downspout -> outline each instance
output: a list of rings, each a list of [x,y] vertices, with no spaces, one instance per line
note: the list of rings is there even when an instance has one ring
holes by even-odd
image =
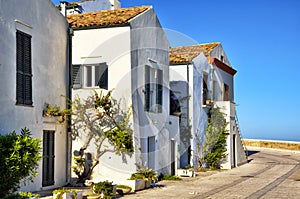
[[[189,64],[191,63],[188,63],[187,66],[187,89],[186,93],[187,101],[187,118],[188,128],[190,127],[189,114],[190,103],[189,92],[189,83],[190,79],[189,74]],[[192,156],[191,149],[191,144],[188,149],[188,156],[189,154],[188,161],[189,159],[188,163],[191,164],[192,157],[190,156]],[[191,130],[190,128],[190,132],[191,134]]]
[[[213,95],[214,93],[213,77],[214,72],[214,68],[212,64],[210,64],[210,100],[213,101],[215,100]]]
[[[67,125],[66,144],[66,149],[67,147],[66,156],[66,182],[69,183],[71,182],[71,171],[72,151],[72,136],[71,121],[71,117],[69,114],[67,117]],[[67,101],[72,100],[72,56],[72,37],[74,34],[72,33],[74,33],[72,28],[68,28],[68,46],[69,58],[68,63],[69,61],[68,80],[68,92]],[[67,102],[67,108],[69,109],[72,107],[71,106],[70,102]]]

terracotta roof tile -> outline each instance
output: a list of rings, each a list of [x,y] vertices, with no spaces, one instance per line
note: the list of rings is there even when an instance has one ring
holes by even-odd
[[[137,6],[139,7],[125,8],[121,8],[113,10],[104,10],[96,12],[91,12],[80,14],[75,14],[67,16],[67,19],[70,25],[70,27],[74,28],[99,27],[104,27],[117,25],[128,24],[132,18],[133,18],[151,8],[151,6]]]
[[[209,58],[209,53],[216,47],[221,43],[219,42],[215,42],[211,43],[201,44],[189,46],[175,47],[170,49],[170,63],[173,64],[184,63],[192,61],[193,59],[201,53],[203,52],[205,55],[205,56]]]

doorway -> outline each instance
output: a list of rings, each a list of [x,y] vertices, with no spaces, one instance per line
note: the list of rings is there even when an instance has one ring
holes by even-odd
[[[154,170],[155,170],[155,136],[150,136],[152,137],[148,137],[148,168],[150,168]]]
[[[55,131],[44,130],[43,133],[43,160],[42,165],[43,163],[42,178],[42,185],[43,187],[46,186],[54,185],[54,177],[55,149]]]

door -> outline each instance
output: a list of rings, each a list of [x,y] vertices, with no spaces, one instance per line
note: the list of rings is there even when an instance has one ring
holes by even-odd
[[[171,175],[175,175],[175,168],[176,170],[175,165],[176,165],[175,162],[175,158],[176,160],[175,155],[175,140],[171,140]]]
[[[55,138],[55,131],[44,130],[43,133],[43,161],[42,184],[43,187],[46,186],[54,185],[54,169],[55,157],[54,152],[55,152],[54,148]]]
[[[155,170],[155,136],[151,136],[153,137],[148,137],[148,168],[150,168]]]
[[[236,164],[236,134],[233,134],[233,150],[232,148],[233,152],[233,167],[234,167],[238,166]]]

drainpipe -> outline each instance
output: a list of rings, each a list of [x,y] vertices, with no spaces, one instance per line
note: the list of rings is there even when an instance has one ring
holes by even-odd
[[[187,89],[186,93],[187,101],[187,119],[188,127],[191,126],[189,122],[190,122],[189,119],[189,111],[190,105],[189,90],[189,84],[190,80],[189,73],[189,64],[191,63],[188,63],[187,66]],[[191,150],[188,150],[190,151],[190,155],[189,153],[187,154],[191,157],[187,158],[189,159],[189,162],[187,162],[191,165],[193,164],[191,164],[193,161],[191,156],[192,156],[191,149],[192,150],[191,145],[190,148]],[[190,132],[191,134],[191,130],[190,128]]]
[[[212,64],[210,64],[210,97],[211,101],[214,101],[215,100],[213,95],[214,93],[213,80],[214,68]]]
[[[71,171],[72,151],[72,137],[71,120],[71,116],[68,116],[67,119],[67,126],[66,145],[67,150],[66,153],[67,153],[66,156],[66,182],[69,183],[71,182]],[[68,97],[67,95],[68,100],[72,100],[72,78],[71,80],[72,74],[71,75],[72,69],[72,42],[73,30],[72,28],[68,28],[68,50],[69,54],[68,59],[69,57],[68,63],[69,61],[68,80]],[[71,108],[71,104],[69,103],[67,103],[67,107],[68,109]]]

